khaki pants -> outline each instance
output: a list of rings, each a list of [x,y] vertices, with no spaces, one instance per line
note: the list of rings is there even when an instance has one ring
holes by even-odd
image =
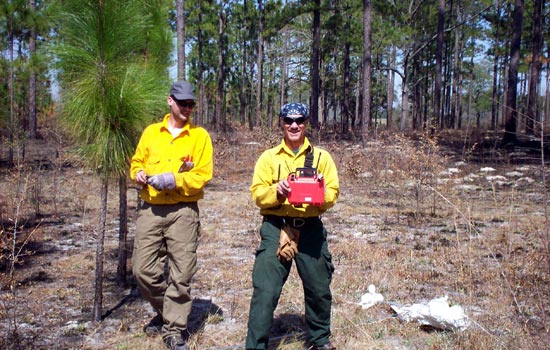
[[[171,205],[153,205],[144,203],[138,215],[136,226],[136,232],[132,259],[133,273],[142,295],[164,318],[163,337],[180,333],[186,329],[192,303],[190,282],[197,269],[197,258],[196,253],[200,226],[198,206],[196,202]],[[164,263],[167,258],[169,278],[164,277]]]

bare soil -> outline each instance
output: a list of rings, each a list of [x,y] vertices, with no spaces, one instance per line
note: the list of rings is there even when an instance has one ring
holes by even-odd
[[[471,141],[465,145],[462,134],[436,142],[396,135],[374,136],[362,145],[326,135],[315,143],[331,152],[338,166],[342,190],[337,205],[323,216],[336,269],[333,281],[333,343],[340,349],[549,349],[550,339],[550,293],[549,244],[545,174],[535,152],[518,149],[500,150]],[[146,337],[142,329],[155,314],[140,296],[129,272],[127,288],[118,286],[116,279],[118,244],[118,182],[111,181],[105,251],[103,322],[93,322],[94,276],[97,229],[99,225],[99,180],[63,143],[43,139],[26,143],[25,160],[16,168],[0,167],[4,181],[0,186],[1,247],[0,349],[164,349],[159,337]],[[251,290],[251,272],[261,219],[248,191],[255,161],[263,150],[279,141],[278,135],[239,130],[227,135],[213,134],[215,150],[215,175],[200,203],[202,230],[199,249],[199,271],[193,280],[193,309],[190,321],[189,345],[193,349],[243,349]],[[272,349],[306,349],[301,281],[294,269],[282,293],[272,333]],[[453,332],[401,321],[389,304],[412,304],[447,295],[451,304],[462,306],[472,323],[464,332]],[[131,254],[137,202],[137,189],[131,185],[127,190],[129,222],[128,250]],[[358,303],[371,283],[385,296],[385,302],[364,310]]]

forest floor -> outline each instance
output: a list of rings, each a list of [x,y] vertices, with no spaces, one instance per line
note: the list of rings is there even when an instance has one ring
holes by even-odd
[[[500,150],[482,138],[464,143],[464,135],[450,133],[433,140],[396,134],[371,136],[363,143],[340,140],[335,136],[312,137],[313,143],[331,152],[339,170],[341,191],[338,203],[323,216],[336,270],[333,279],[332,342],[340,349],[549,349],[550,340],[550,241],[547,217],[547,169],[543,169],[538,152],[531,149]],[[127,288],[118,287],[116,280],[118,245],[118,183],[113,180],[109,192],[104,268],[103,322],[93,322],[95,251],[99,223],[100,181],[55,137],[46,137],[26,144],[25,159],[16,169],[1,166],[0,203],[1,234],[0,349],[29,349],[150,350],[164,349],[160,337],[147,337],[142,329],[155,314],[140,296],[129,272]],[[225,135],[212,134],[215,148],[215,175],[200,203],[202,230],[198,254],[199,270],[192,283],[194,297],[188,337],[191,349],[243,349],[251,294],[251,272],[261,219],[248,191],[255,161],[263,150],[279,142],[279,134],[238,130]],[[306,331],[303,319],[303,290],[294,267],[283,292],[276,312],[270,349],[306,349]],[[466,330],[443,329],[401,318],[394,307],[425,303],[447,295],[450,304],[462,307],[468,319]],[[129,219],[128,250],[131,254],[137,203],[137,189],[133,185],[127,190]],[[386,300],[367,309],[359,303],[371,283]]]

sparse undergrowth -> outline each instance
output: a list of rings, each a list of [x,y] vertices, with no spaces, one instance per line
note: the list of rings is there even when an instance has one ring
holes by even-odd
[[[374,137],[362,147],[343,141],[324,142],[318,145],[332,152],[340,171],[341,192],[338,204],[324,216],[336,270],[333,282],[333,341],[339,349],[548,349],[550,329],[550,275],[545,247],[545,202],[540,166],[536,164],[476,163],[462,158],[463,150],[444,147],[436,141],[399,135]],[[106,249],[105,320],[98,324],[92,323],[94,253],[99,201],[98,180],[63,151],[59,158],[30,162],[21,170],[25,174],[35,174],[32,189],[20,212],[15,212],[12,203],[17,194],[12,172],[0,168],[5,180],[0,186],[0,214],[3,244],[17,215],[21,236],[33,232],[15,268],[13,288],[6,288],[8,264],[3,264],[2,288],[0,296],[0,349],[162,349],[160,338],[147,338],[141,329],[154,314],[133,288],[121,289],[116,285],[118,189],[111,188]],[[248,187],[256,159],[265,148],[278,142],[279,138],[239,131],[229,137],[215,135],[216,165],[214,178],[201,202],[202,230],[199,258],[200,269],[194,279],[194,301],[189,342],[192,349],[241,349],[244,342],[251,290],[251,271],[258,239],[259,215],[249,196]],[[460,332],[426,330],[413,322],[405,323],[398,320],[388,303],[409,304],[427,301],[447,294],[451,303],[463,306],[472,322],[467,330]],[[273,349],[304,349],[303,293],[297,273],[294,269],[281,295],[273,330]],[[365,310],[357,304],[371,282],[387,301]],[[128,189],[131,250],[136,203],[136,189]],[[3,252],[9,252],[9,246],[2,245]]]

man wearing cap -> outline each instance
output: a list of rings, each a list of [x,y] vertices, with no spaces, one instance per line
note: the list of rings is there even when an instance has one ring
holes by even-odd
[[[290,103],[282,107],[279,120],[283,131],[283,140],[278,146],[264,151],[256,163],[250,191],[263,219],[260,231],[261,241],[257,251],[252,275],[253,291],[250,306],[246,344],[246,349],[267,349],[274,311],[276,307],[284,284],[288,277],[294,260],[302,282],[305,301],[305,319],[309,337],[309,349],[326,350],[336,349],[329,341],[331,334],[330,326],[332,298],[330,284],[334,268],[326,241],[327,233],[320,218],[323,213],[335,204],[339,194],[339,183],[336,166],[331,156],[326,150],[312,146],[305,134],[309,116],[308,106],[300,103]],[[324,199],[323,203],[306,204],[290,203],[288,198],[293,189],[287,177],[299,168],[306,169],[312,174],[322,175],[324,183]],[[291,291],[296,295],[300,295],[301,291]]]
[[[184,339],[192,303],[190,280],[197,270],[197,258],[196,253],[200,227],[198,201],[203,198],[203,189],[213,175],[213,149],[211,139],[207,131],[191,122],[191,114],[195,105],[195,98],[192,85],[185,81],[177,81],[172,86],[167,100],[169,111],[161,122],[151,124],[144,130],[131,161],[130,177],[142,187],[140,195],[143,202],[138,214],[132,260],[133,273],[142,295],[152,306],[158,315],[144,328],[147,334],[161,334],[167,349],[181,350],[188,349]],[[164,267],[166,261],[168,268],[168,279],[164,278]]]

